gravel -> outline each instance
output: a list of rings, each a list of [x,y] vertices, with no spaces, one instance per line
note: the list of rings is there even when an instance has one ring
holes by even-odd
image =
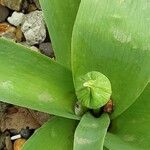
[[[26,15],[25,14],[25,18],[21,28],[22,32],[23,32],[26,39],[26,41],[29,45],[33,45],[41,43],[45,40],[46,36],[46,32],[45,23],[44,23],[42,11],[36,11],[38,10],[34,11]]]
[[[0,6],[0,22],[4,22],[8,16],[9,14],[9,9],[8,8],[1,5]]]
[[[25,17],[25,14],[24,14],[20,12],[15,12],[17,11],[13,12],[12,16],[11,17],[7,17],[9,18],[7,19],[9,23],[15,26],[17,26],[21,25]]]
[[[40,51],[44,54],[52,58],[54,57],[54,54],[51,43],[49,42],[45,42],[47,43],[41,43],[39,46]]]
[[[1,4],[11,9],[11,10],[15,10],[18,11],[22,8],[21,7],[23,0],[0,0],[0,4]]]

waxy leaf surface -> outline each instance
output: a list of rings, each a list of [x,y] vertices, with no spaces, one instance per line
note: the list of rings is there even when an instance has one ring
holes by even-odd
[[[10,41],[2,39],[0,39],[0,101],[2,101],[13,104],[38,110],[41,111],[65,117],[76,118],[74,111],[74,107],[76,102],[76,98],[73,84],[71,72],[42,54],[33,51],[25,47]]]
[[[107,130],[109,126],[110,120],[108,114],[103,114],[100,118],[96,118],[91,115],[90,113],[86,113],[82,118],[80,122],[77,127],[76,132],[75,130],[74,145],[74,150],[93,150],[91,149],[98,150],[103,150],[104,141]]]
[[[144,91],[141,95],[131,107],[127,109],[124,113],[114,120],[113,119],[112,125],[111,132],[116,135],[125,142],[129,144],[139,148],[141,150],[149,150],[150,148],[150,129],[149,131],[150,125],[150,84],[148,84]]]
[[[121,139],[117,136],[113,134],[108,132],[106,135],[104,144],[106,148],[107,146],[108,150],[141,150],[137,147],[134,147],[128,143],[127,143]]]
[[[56,60],[60,63],[62,64],[66,67],[70,69],[71,67],[71,40],[73,27],[76,16],[77,11],[79,6],[80,0],[40,0],[40,1],[44,15],[45,21],[46,21],[49,32],[56,57]]]
[[[77,123],[75,120],[68,119],[56,117],[51,120],[50,120],[46,123],[39,129],[35,132],[31,138],[27,142],[24,146],[22,150],[72,150],[73,148],[74,131],[76,127]]]
[[[73,31],[72,44],[72,65],[75,85],[77,78],[91,71],[98,71],[105,75],[110,80],[112,87],[112,99],[114,103],[115,108],[113,113],[111,117],[114,118],[121,114],[124,111],[133,103],[142,92],[148,83],[150,76],[150,4],[147,0],[137,1],[130,0],[126,1],[120,0],[82,0],[79,9],[75,23]]]

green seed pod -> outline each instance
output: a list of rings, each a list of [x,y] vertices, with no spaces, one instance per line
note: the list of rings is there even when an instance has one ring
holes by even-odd
[[[79,102],[84,106],[88,108],[95,109],[99,108],[105,105],[109,100],[112,93],[111,86],[111,84],[109,80],[106,76],[101,73],[96,71],[92,71],[78,78],[77,77],[76,84],[76,94]]]

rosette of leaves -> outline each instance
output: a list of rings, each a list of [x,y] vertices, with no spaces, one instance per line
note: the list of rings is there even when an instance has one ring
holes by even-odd
[[[4,39],[0,39],[0,100],[5,102],[45,112],[56,115],[55,117],[42,126],[24,145],[23,150],[49,150],[85,150],[100,150],[104,149],[109,150],[149,150],[150,146],[150,132],[149,128],[150,124],[150,83],[150,16],[150,3],[146,0],[139,1],[127,0],[129,1],[121,0],[63,0],[40,0],[46,22],[55,52],[56,58],[56,62],[19,44],[14,43]],[[111,114],[104,113],[102,108],[110,98],[113,100],[114,110]],[[101,110],[100,114],[97,118],[91,113],[95,108]],[[86,90],[82,102],[82,93],[78,93],[78,89],[83,86]],[[79,101],[81,106],[78,111],[82,111],[82,113],[75,114],[76,105]],[[78,80],[89,74],[88,79],[93,78],[82,83]],[[103,94],[103,89],[109,88],[109,93],[105,98]],[[92,106],[83,102],[88,99],[95,103]],[[93,71],[100,74],[96,79],[91,76]],[[100,80],[102,74],[105,79]],[[106,78],[108,82],[103,83]]]

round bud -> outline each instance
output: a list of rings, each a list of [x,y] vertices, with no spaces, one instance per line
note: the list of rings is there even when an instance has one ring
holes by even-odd
[[[91,71],[93,72],[89,72],[86,74],[77,78],[75,86],[76,86],[76,94],[79,102],[84,106],[91,109],[96,109],[101,107],[105,105],[110,99],[111,93],[112,95],[111,84],[109,80],[106,76],[101,73],[96,71]]]

